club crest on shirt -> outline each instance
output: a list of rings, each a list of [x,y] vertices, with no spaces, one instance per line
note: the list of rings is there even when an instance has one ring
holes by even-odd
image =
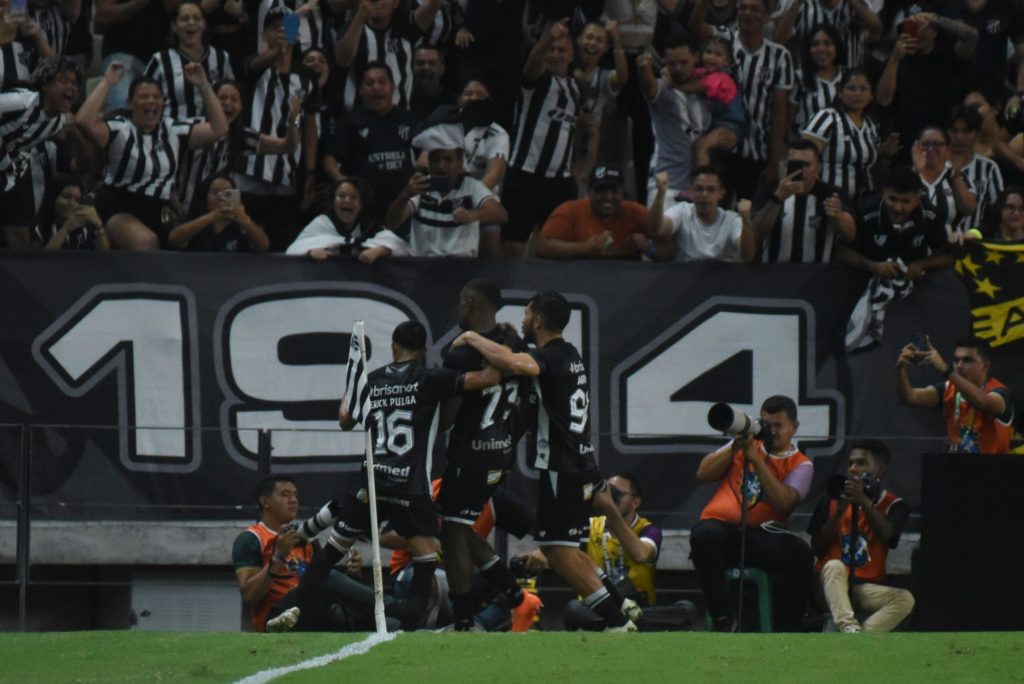
[[[883,246],[886,244],[888,236],[886,235],[876,235],[872,237],[874,242],[877,246]]]
[[[368,138],[369,131],[369,127],[366,127],[358,129],[358,134],[361,138],[366,139]]]
[[[998,35],[1001,30],[1001,20],[998,18],[994,18],[989,20],[986,26],[987,32],[992,35]]]
[[[917,248],[921,247],[924,241],[924,235],[916,235],[912,240],[913,247]]]
[[[398,137],[404,141],[408,141],[410,136],[410,125],[398,125],[397,131]]]

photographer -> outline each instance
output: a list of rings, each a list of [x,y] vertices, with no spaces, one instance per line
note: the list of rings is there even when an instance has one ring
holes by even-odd
[[[883,489],[881,482],[890,460],[889,448],[878,439],[853,442],[849,455],[848,476],[838,475],[829,480],[829,492],[821,499],[808,528],[817,560],[816,566],[827,603],[837,629],[845,634],[866,631],[888,632],[895,628],[913,609],[914,599],[909,591],[884,585],[888,550],[897,546],[903,527],[909,516],[909,507],[901,498]],[[861,625],[854,615],[854,607],[872,613]]]
[[[1010,449],[1014,417],[1014,402],[1009,390],[1003,383],[989,375],[991,364],[991,351],[988,343],[976,338],[969,338],[956,343],[951,364],[947,363],[927,338],[903,346],[897,361],[897,389],[900,402],[912,406],[932,408],[942,406],[946,431],[950,451],[974,453],[1007,453]],[[910,363],[930,367],[939,372],[945,380],[923,387],[912,387],[907,368]]]
[[[774,604],[774,623],[778,631],[800,631],[806,594],[812,575],[812,553],[801,538],[782,529],[794,509],[808,493],[813,476],[813,464],[793,444],[792,439],[798,428],[796,403],[790,397],[775,395],[765,400],[761,407],[759,422],[721,448],[705,456],[698,467],[697,478],[704,483],[717,483],[716,491],[702,512],[700,521],[691,531],[691,556],[716,631],[737,631],[739,626],[725,595],[725,570],[739,563],[743,496],[741,487],[746,489],[747,500],[745,564],[764,570],[772,577]],[[761,435],[765,441],[755,439],[751,432]],[[744,453],[748,468],[744,474]]]

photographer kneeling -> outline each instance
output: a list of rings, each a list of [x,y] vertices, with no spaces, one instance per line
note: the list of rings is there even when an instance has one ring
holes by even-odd
[[[891,631],[913,610],[914,598],[908,590],[885,586],[887,550],[897,546],[903,527],[909,516],[909,507],[901,498],[883,489],[881,481],[891,458],[888,447],[880,440],[862,440],[853,443],[849,456],[848,476],[836,475],[829,479],[827,494],[821,498],[808,529],[817,559],[816,566],[828,606],[838,630],[845,633],[857,633],[863,631]],[[871,613],[862,626],[855,617],[854,608]]]
[[[759,568],[770,575],[773,587],[774,623],[776,631],[801,631],[806,595],[812,576],[812,553],[802,539],[784,528],[791,513],[808,493],[813,476],[813,464],[791,443],[798,426],[796,404],[790,397],[775,395],[765,400],[761,407],[760,421],[749,421],[745,429],[715,427],[736,436],[732,441],[703,458],[696,473],[699,481],[717,484],[717,489],[702,512],[700,521],[691,531],[691,555],[715,630],[730,632],[740,629],[734,609],[727,600],[725,590],[725,570],[739,564],[741,539],[745,538],[745,566]],[[747,502],[745,536],[742,532],[744,488]],[[744,474],[744,453],[748,468]],[[765,437],[766,444],[753,435]]]

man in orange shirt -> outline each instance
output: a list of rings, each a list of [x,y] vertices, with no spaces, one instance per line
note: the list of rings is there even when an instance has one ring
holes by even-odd
[[[743,487],[747,492],[746,566],[765,570],[772,578],[775,626],[778,631],[797,631],[801,630],[806,594],[812,578],[812,555],[809,546],[799,537],[783,529],[792,512],[809,491],[813,475],[813,464],[791,441],[798,427],[796,404],[790,397],[776,395],[764,400],[759,417],[771,427],[771,444],[765,444],[749,435],[738,436],[721,448],[705,456],[698,467],[697,478],[704,483],[717,483],[716,491],[702,512],[700,521],[691,531],[691,555],[716,631],[738,631],[734,607],[729,605],[725,593],[725,569],[739,564]],[[744,474],[744,451],[747,458],[747,469]]]
[[[654,243],[647,238],[648,223],[647,208],[636,202],[624,200],[622,172],[615,166],[597,165],[590,174],[588,197],[562,203],[550,216],[543,226],[536,247],[536,256],[555,259],[604,258],[637,258],[644,253],[654,256]]]

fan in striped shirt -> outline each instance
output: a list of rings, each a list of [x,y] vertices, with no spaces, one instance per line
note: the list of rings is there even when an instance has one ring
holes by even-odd
[[[978,200],[977,195],[967,179],[949,162],[948,149],[948,139],[945,131],[937,127],[926,127],[920,133],[912,148],[913,167],[920,179],[928,202],[935,213],[937,222],[944,227],[947,235],[952,238],[958,231],[961,218],[972,216],[977,208]]]
[[[64,55],[71,30],[71,26],[77,21],[81,11],[81,0],[33,0],[29,3],[33,20],[43,35],[55,55]]]
[[[4,90],[25,85],[29,81],[31,73],[40,60],[55,55],[45,35],[33,19],[11,18],[0,5],[0,71],[0,86]]]
[[[774,37],[779,43],[785,43],[795,34],[800,43],[806,42],[809,36],[813,35],[813,27],[823,23],[832,24],[842,35],[847,47],[847,57],[844,66],[853,67],[862,66],[866,56],[863,49],[865,31],[872,39],[880,36],[883,30],[883,24],[877,13],[872,10],[864,0],[791,0],[789,7],[777,18]]]
[[[339,67],[349,71],[344,94],[345,107],[350,110],[355,106],[359,89],[359,80],[366,63],[385,62],[390,69],[397,87],[394,96],[396,105],[404,109],[409,108],[412,92],[412,70],[413,42],[424,34],[430,32],[437,14],[441,10],[442,0],[425,0],[408,15],[398,14],[399,0],[359,0],[358,6],[352,15],[343,35],[335,47],[335,60]]]
[[[113,244],[121,249],[156,249],[166,240],[161,213],[171,198],[184,151],[211,145],[228,133],[228,124],[220,103],[201,66],[195,62],[184,66],[185,79],[202,93],[208,120],[181,120],[163,116],[163,95],[158,84],[145,77],[135,78],[129,89],[130,112],[105,121],[100,118],[100,111],[109,92],[123,76],[123,66],[115,60],[108,68],[103,78],[79,110],[76,121],[107,154],[104,182],[95,204],[106,225]]]
[[[973,215],[962,218],[958,228],[962,232],[982,226],[986,219],[986,213],[997,200],[1004,187],[1003,177],[998,165],[991,159],[976,153],[975,149],[982,123],[982,117],[976,108],[960,104],[952,113],[948,133],[950,141],[950,161],[953,168],[958,169],[977,194],[977,207]]]
[[[203,97],[184,77],[183,65],[195,61],[202,66],[209,80],[214,83],[235,77],[226,51],[207,46],[205,39],[206,21],[202,5],[196,0],[186,0],[179,4],[171,24],[173,47],[154,54],[146,67],[145,75],[157,81],[166,97],[165,105],[168,115],[174,118],[189,118],[203,116]]]
[[[267,28],[267,16],[274,14],[297,14],[299,20],[296,38],[293,44],[293,57],[299,58],[302,53],[310,49],[319,49],[327,52],[334,47],[334,32],[332,28],[335,18],[331,8],[332,3],[301,0],[260,0],[257,14],[256,37],[262,37]],[[258,42],[254,47],[257,51],[263,46]],[[250,7],[248,1],[245,6]]]
[[[740,146],[740,155],[744,161],[737,171],[734,183],[738,197],[750,197],[760,174],[769,164],[781,160],[785,151],[785,135],[789,127],[788,92],[793,88],[794,74],[791,56],[785,47],[764,38],[764,27],[768,17],[769,0],[740,0],[738,8],[738,32],[733,44],[738,83],[750,121],[749,133]]]
[[[35,208],[31,174],[27,173],[30,150],[60,132],[69,121],[69,114],[81,81],[81,68],[74,62],[64,57],[52,57],[42,61],[32,75],[33,90],[19,89],[0,93],[0,215],[7,247],[27,247],[29,242],[29,231],[35,221]]]
[[[873,189],[872,170],[879,156],[880,144],[877,125],[866,111],[872,100],[871,84],[866,74],[857,68],[844,73],[839,85],[839,93],[834,105],[821,110],[807,125],[803,132],[803,137],[812,140],[822,153],[822,177],[825,182],[839,187],[848,198],[855,198]],[[885,149],[894,151],[895,140]]]
[[[843,70],[841,66],[845,61],[845,44],[834,27],[828,24],[820,24],[811,31],[809,39],[804,42],[801,57],[802,68],[795,70],[794,87],[790,94],[790,104],[794,111],[794,129],[798,134],[817,113],[834,102]]]

